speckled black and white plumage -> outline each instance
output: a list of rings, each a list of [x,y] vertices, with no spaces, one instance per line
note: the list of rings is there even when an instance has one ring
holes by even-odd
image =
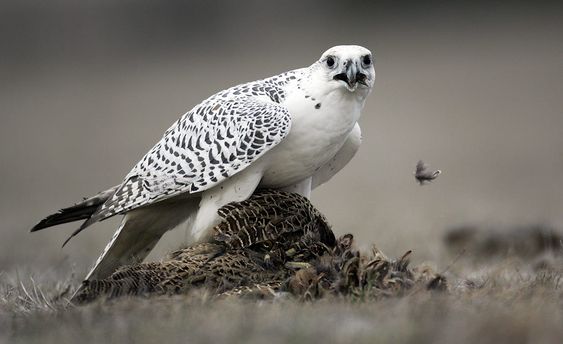
[[[284,87],[291,81],[298,84],[306,72],[301,70],[284,73],[267,79],[239,85],[217,93],[195,107],[184,115],[166,131],[163,137],[141,160],[126,177],[117,191],[98,210],[84,226],[141,206],[159,201],[185,192],[194,193],[206,190],[218,184],[246,167],[280,142],[290,132],[291,118],[287,108],[279,104],[285,97]]]
[[[361,46],[337,46],[328,50],[309,67],[294,70],[268,78],[235,86],[215,94],[194,107],[169,128],[161,139],[126,176],[121,184],[93,199],[62,210],[41,222],[34,230],[42,229],[51,225],[81,219],[87,219],[73,236],[92,224],[118,214],[124,214],[125,218],[86,279],[105,278],[120,266],[142,261],[166,231],[180,226],[189,233],[188,238],[193,242],[209,240],[210,231],[219,219],[217,210],[228,203],[244,201],[258,188],[271,188],[300,193],[308,198],[312,189],[326,182],[348,163],[360,146],[360,129],[357,123],[366,99],[374,84],[375,74],[372,54]]]

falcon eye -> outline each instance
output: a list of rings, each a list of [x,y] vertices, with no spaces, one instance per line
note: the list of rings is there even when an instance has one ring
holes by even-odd
[[[372,63],[371,58],[369,55],[365,55],[362,59],[363,64],[367,66],[368,66]]]
[[[330,57],[327,57],[326,62],[327,66],[331,68],[334,66],[335,62],[334,58],[332,56],[328,56]]]

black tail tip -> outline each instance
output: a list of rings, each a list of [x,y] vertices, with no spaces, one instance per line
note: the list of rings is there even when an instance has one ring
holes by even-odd
[[[73,234],[67,238],[62,245],[61,248],[64,248],[67,244],[75,235],[76,234]]]
[[[43,229],[49,227],[48,224],[45,223],[45,220],[43,220],[37,224],[32,228],[31,227],[30,232],[35,232]]]
[[[63,210],[59,210],[58,212],[50,215],[44,218],[32,228],[31,228],[30,232],[35,232],[64,222],[57,221],[60,220],[61,216],[64,216]]]

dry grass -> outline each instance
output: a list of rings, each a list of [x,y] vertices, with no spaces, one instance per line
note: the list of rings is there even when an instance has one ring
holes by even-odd
[[[548,268],[537,269],[522,259],[511,257],[495,260],[479,265],[463,257],[445,273],[449,282],[449,292],[430,291],[425,288],[412,288],[400,296],[364,298],[356,294],[345,296],[328,295],[314,301],[302,301],[286,293],[267,301],[245,300],[233,297],[218,299],[208,292],[196,290],[187,295],[123,298],[107,301],[100,300],[82,307],[71,306],[67,301],[77,280],[72,276],[43,275],[41,282],[31,278],[30,272],[0,276],[0,343],[86,343],[113,342],[150,343],[164,340],[171,343],[198,342],[243,342],[247,343],[322,342],[340,343],[365,342],[500,343],[557,343],[563,338],[563,275],[560,257],[554,256],[554,264]]]

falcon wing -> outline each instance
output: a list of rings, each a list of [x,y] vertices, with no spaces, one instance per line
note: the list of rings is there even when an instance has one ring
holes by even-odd
[[[90,225],[96,222],[127,211],[167,199],[182,193],[195,193],[209,189],[244,169],[284,139],[291,127],[291,118],[287,108],[269,99],[245,96],[230,98],[219,93],[200,104],[180,118],[172,127],[167,130],[163,137],[130,172],[116,191],[71,237]]]

